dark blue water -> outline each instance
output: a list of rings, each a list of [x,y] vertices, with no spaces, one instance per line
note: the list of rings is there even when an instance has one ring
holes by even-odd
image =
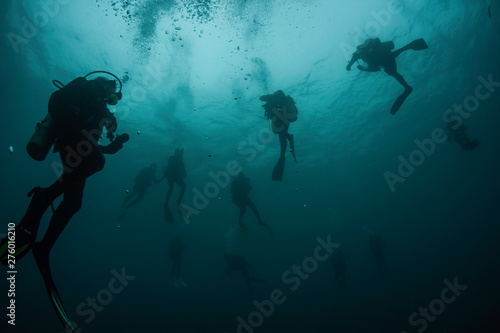
[[[54,167],[59,155],[51,153],[43,163],[32,160],[24,149],[37,123],[45,116],[54,78],[67,83],[94,70],[107,70],[124,79],[123,98],[113,110],[118,121],[118,133],[129,133],[130,141],[115,155],[108,155],[105,168],[87,180],[82,209],[73,217],[51,252],[52,273],[70,319],[84,332],[381,332],[496,332],[498,328],[499,268],[499,122],[500,81],[498,36],[500,8],[498,1],[369,1],[286,0],[276,1],[107,1],[87,2],[46,0],[1,2],[1,155],[1,234],[7,233],[7,223],[20,221],[30,201],[26,194],[34,185],[49,186],[58,178]],[[15,327],[7,323],[8,290],[7,269],[2,272],[2,332],[64,332],[51,305],[33,258],[30,254],[16,264]],[[346,72],[345,66],[356,45],[369,37],[394,41],[396,48],[423,37],[430,48],[420,51],[409,50],[397,57],[398,69],[414,90],[395,117],[388,111],[403,87],[384,73]],[[167,182],[152,186],[140,203],[128,209],[121,221],[122,205],[138,171],[156,162],[159,176],[176,147],[183,147],[187,188],[183,203],[189,219],[182,218],[174,206],[180,189],[175,189],[170,203],[176,222],[167,225],[163,213]],[[283,182],[271,181],[271,173],[279,155],[279,140],[271,131],[258,97],[280,89],[293,97],[299,110],[298,120],[289,127],[295,138],[297,164],[287,152]],[[232,202],[227,175],[241,169],[251,179],[252,197],[264,221],[274,228],[274,238],[259,224],[249,209],[244,219],[250,235],[244,240],[238,229],[238,209]],[[445,115],[456,117],[467,126],[469,138],[481,140],[480,146],[469,152],[445,137]],[[260,280],[250,294],[241,273],[227,274],[223,253],[242,255],[251,263],[250,274]],[[187,286],[176,288],[171,272],[170,243],[181,235],[183,246],[181,275]],[[371,234],[380,235],[385,243],[387,278],[382,280],[368,242]],[[339,246],[347,257],[347,285],[345,291],[335,283],[331,254]],[[42,221],[39,238],[45,233],[52,213],[48,210]]]

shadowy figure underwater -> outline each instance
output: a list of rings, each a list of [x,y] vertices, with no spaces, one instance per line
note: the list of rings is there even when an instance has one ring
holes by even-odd
[[[240,209],[239,219],[238,220],[240,228],[241,233],[244,238],[248,238],[248,230],[243,223],[243,218],[245,214],[247,205],[251,209],[258,221],[258,224],[264,227],[273,235],[274,235],[272,228],[268,224],[264,223],[255,205],[252,200],[248,196],[252,188],[250,184],[250,179],[244,176],[243,172],[240,172],[234,179],[231,185],[231,189],[232,199],[233,203]]]
[[[126,209],[141,202],[148,190],[153,184],[156,184],[160,181],[156,179],[156,175],[157,165],[153,162],[149,167],[143,168],[136,176],[134,180],[134,184],[132,189],[125,199],[122,204],[123,211],[119,218],[119,221],[123,219],[126,213]]]
[[[250,276],[248,269],[252,266],[244,257],[236,255],[225,253],[224,257],[227,263],[227,268],[226,270],[227,274],[231,274],[236,271],[240,271],[241,272],[246,283],[248,288],[248,292],[253,292],[253,287],[251,281],[258,282],[264,282],[263,280]]]
[[[294,138],[293,134],[288,133],[290,122],[294,122],[297,120],[298,110],[292,97],[286,96],[282,90],[279,90],[272,94],[260,96],[260,100],[266,102],[262,107],[264,108],[266,118],[271,121],[271,125],[273,132],[279,135],[280,147],[280,157],[273,170],[272,176],[272,180],[281,181],[283,177],[285,162],[285,155],[287,147],[287,139],[290,144],[290,151],[296,163],[297,161],[295,151]]]
[[[50,96],[47,115],[41,123],[37,124],[37,128],[27,146],[28,153],[36,160],[43,161],[54,144],[54,151],[59,153],[62,163],[62,174],[51,186],[44,188],[36,186],[27,195],[32,198],[25,214],[15,229],[15,238],[14,249],[9,246],[7,237],[0,241],[0,255],[2,264],[7,265],[19,262],[31,249],[53,307],[60,321],[68,331],[74,332],[74,328],[65,311],[51,274],[50,265],[50,253],[54,245],[74,214],[80,210],[87,178],[103,169],[105,164],[104,154],[113,154],[120,150],[130,137],[126,134],[114,136],[117,126],[117,120],[107,107],[107,104],[114,105],[121,99],[121,81],[111,73],[99,71],[90,73],[83,77],[76,78],[65,86],[57,80],[52,81],[59,89]],[[53,212],[47,231],[40,242],[36,242],[37,234],[42,217],[50,205]],[[101,76],[87,81],[88,76],[96,73],[104,73],[112,76],[118,80],[111,80]],[[106,136],[112,142],[105,147],[98,144],[103,132],[106,128]],[[53,204],[54,200],[60,196],[64,197],[55,210]],[[115,91],[117,81],[120,83],[119,91]]]
[[[183,197],[186,189],[186,185],[183,179],[187,176],[183,160],[183,156],[184,150],[177,148],[172,156],[169,157],[168,164],[164,171],[164,176],[162,179],[168,179],[168,190],[164,207],[164,213],[167,223],[173,223],[174,221],[173,215],[169,207],[169,201],[176,183],[181,189],[178,199],[176,203],[179,211],[182,216],[182,211],[181,206]]]
[[[447,125],[448,134],[448,139],[455,142],[464,150],[474,150],[480,143],[480,141],[476,139],[472,140],[469,138],[466,132],[469,129],[463,124],[459,124],[455,121],[456,122],[448,122]]]
[[[173,263],[172,268],[172,274],[174,281],[174,286],[177,288],[183,287],[187,287],[187,284],[183,280],[180,275],[180,271],[182,258],[183,247],[182,242],[182,236],[178,236],[171,242],[170,247],[170,257]]]
[[[429,48],[424,39],[418,39],[397,50],[393,51],[394,47],[393,41],[381,42],[379,38],[374,38],[372,39],[368,39],[362,44],[357,47],[357,51],[353,55],[346,68],[349,72],[353,64],[360,59],[367,63],[367,67],[359,65],[356,67],[360,70],[370,72],[375,72],[380,71],[382,67],[386,73],[394,78],[404,87],[404,91],[396,100],[391,108],[391,114],[396,114],[413,89],[406,81],[401,74],[398,73],[396,59],[402,52],[409,50],[423,50]]]

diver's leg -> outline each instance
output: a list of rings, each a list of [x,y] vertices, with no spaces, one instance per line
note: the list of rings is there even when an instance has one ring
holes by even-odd
[[[71,187],[66,191],[65,191],[63,200],[56,209],[50,221],[49,227],[43,238],[33,250],[39,266],[48,268],[49,255],[53,246],[73,215],[81,209],[84,188],[86,180],[84,179],[80,179],[72,182]]]
[[[392,52],[391,55],[395,58],[397,57],[403,52],[410,49],[410,44],[409,44],[405,46]]]
[[[168,185],[168,191],[167,193],[165,205],[168,205],[170,199],[173,191],[174,185],[174,183],[169,180]]]
[[[177,262],[178,261],[174,259],[173,261],[172,270],[172,275],[175,277],[179,276],[178,275]]]
[[[26,212],[18,225],[30,233],[33,240],[36,239],[36,236],[41,219],[44,214],[53,201],[63,193],[67,182],[58,180],[48,188],[36,187],[29,192],[27,196],[33,196]]]
[[[412,88],[406,81],[402,76],[402,75],[397,72],[393,72],[388,75],[395,77],[394,78],[405,88],[405,92],[408,90],[410,90],[410,93],[413,89]]]
[[[417,51],[427,49],[428,45],[427,44],[423,38],[420,38],[413,41],[401,48],[391,53],[395,57],[399,56],[404,51],[412,49]]]
[[[127,208],[131,206],[132,205],[128,203],[135,197],[138,192],[134,190],[132,190],[125,199],[122,204],[122,207]]]
[[[398,72],[388,72],[389,75],[394,77],[405,89],[403,93],[396,99],[391,108],[390,113],[394,115],[400,108],[409,95],[413,90],[413,89],[406,81]]]
[[[180,191],[179,197],[177,201],[177,205],[180,205],[182,201],[186,188],[186,186],[185,182],[181,179],[177,181],[177,183],[181,188],[181,193]]]
[[[260,224],[264,224],[260,215],[257,209],[257,208],[251,199],[247,197],[245,202],[246,206],[248,206],[252,211],[257,219],[259,223]]]
[[[143,198],[146,193],[147,189],[146,187],[146,189],[142,189],[136,192],[137,194],[135,200],[130,203],[129,204],[124,206],[124,207],[128,208],[134,205],[139,203]]]
[[[287,147],[287,134],[289,134],[285,132],[281,132],[279,135],[280,147],[280,158],[285,158],[285,155]]]

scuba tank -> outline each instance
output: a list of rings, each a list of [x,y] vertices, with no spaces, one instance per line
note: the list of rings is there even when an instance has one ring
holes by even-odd
[[[37,123],[35,131],[33,135],[28,143],[26,148],[28,153],[34,160],[39,161],[43,161],[46,157],[50,149],[55,142],[56,137],[54,131],[54,119],[50,113],[47,113],[46,117],[42,121]]]

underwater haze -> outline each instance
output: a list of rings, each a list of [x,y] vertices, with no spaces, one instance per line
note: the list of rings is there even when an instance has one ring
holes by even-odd
[[[35,186],[49,187],[61,173],[59,155],[51,152],[43,162],[34,161],[25,150],[38,122],[46,116],[49,97],[57,90],[51,80],[67,83],[96,70],[111,72],[123,81],[123,99],[110,108],[118,122],[117,134],[128,133],[131,139],[115,155],[107,155],[105,168],[87,179],[82,208],[74,215],[50,253],[52,274],[68,316],[79,332],[199,332],[222,333],[328,332],[413,333],[497,332],[500,327],[500,242],[500,157],[500,65],[500,1],[488,0],[149,0],[137,1],[3,0],[0,4],[1,63],[0,180],[0,236],[6,235],[9,223],[19,223],[31,201],[26,194]],[[51,304],[32,254],[16,262],[15,297],[7,296],[11,283],[7,267],[2,272],[1,332],[65,332]],[[397,57],[398,71],[414,89],[395,116],[388,111],[404,89],[385,72],[345,71],[356,47],[369,37],[394,42],[396,50],[421,37],[429,47],[424,50],[408,50]],[[176,148],[183,148],[187,175],[182,217],[174,206],[180,191],[176,186],[170,201],[175,223],[166,223],[163,208],[168,187],[166,180],[150,187],[142,201],[124,212],[122,207],[140,170],[156,162],[159,179]],[[271,174],[280,154],[280,140],[271,130],[259,97],[281,90],[295,100],[299,117],[288,129],[294,135],[297,163],[287,151],[283,181],[272,181]],[[238,227],[239,208],[232,202],[229,181],[241,169],[253,186],[250,195],[264,221],[274,229],[274,236],[260,226],[249,208],[243,220],[250,234],[245,240]],[[469,138],[481,141],[474,150],[464,149],[446,136],[449,116],[467,125]],[[241,272],[228,273],[224,253],[247,258],[254,291],[250,293]],[[183,244],[181,276],[187,286],[178,286],[172,276],[171,243],[180,236]],[[382,276],[369,241],[376,234],[383,240],[387,274]],[[334,256],[341,249],[346,258],[346,288],[335,281]],[[38,239],[46,232],[52,213],[49,208],[41,222]],[[9,323],[7,306],[15,298],[15,326]]]

